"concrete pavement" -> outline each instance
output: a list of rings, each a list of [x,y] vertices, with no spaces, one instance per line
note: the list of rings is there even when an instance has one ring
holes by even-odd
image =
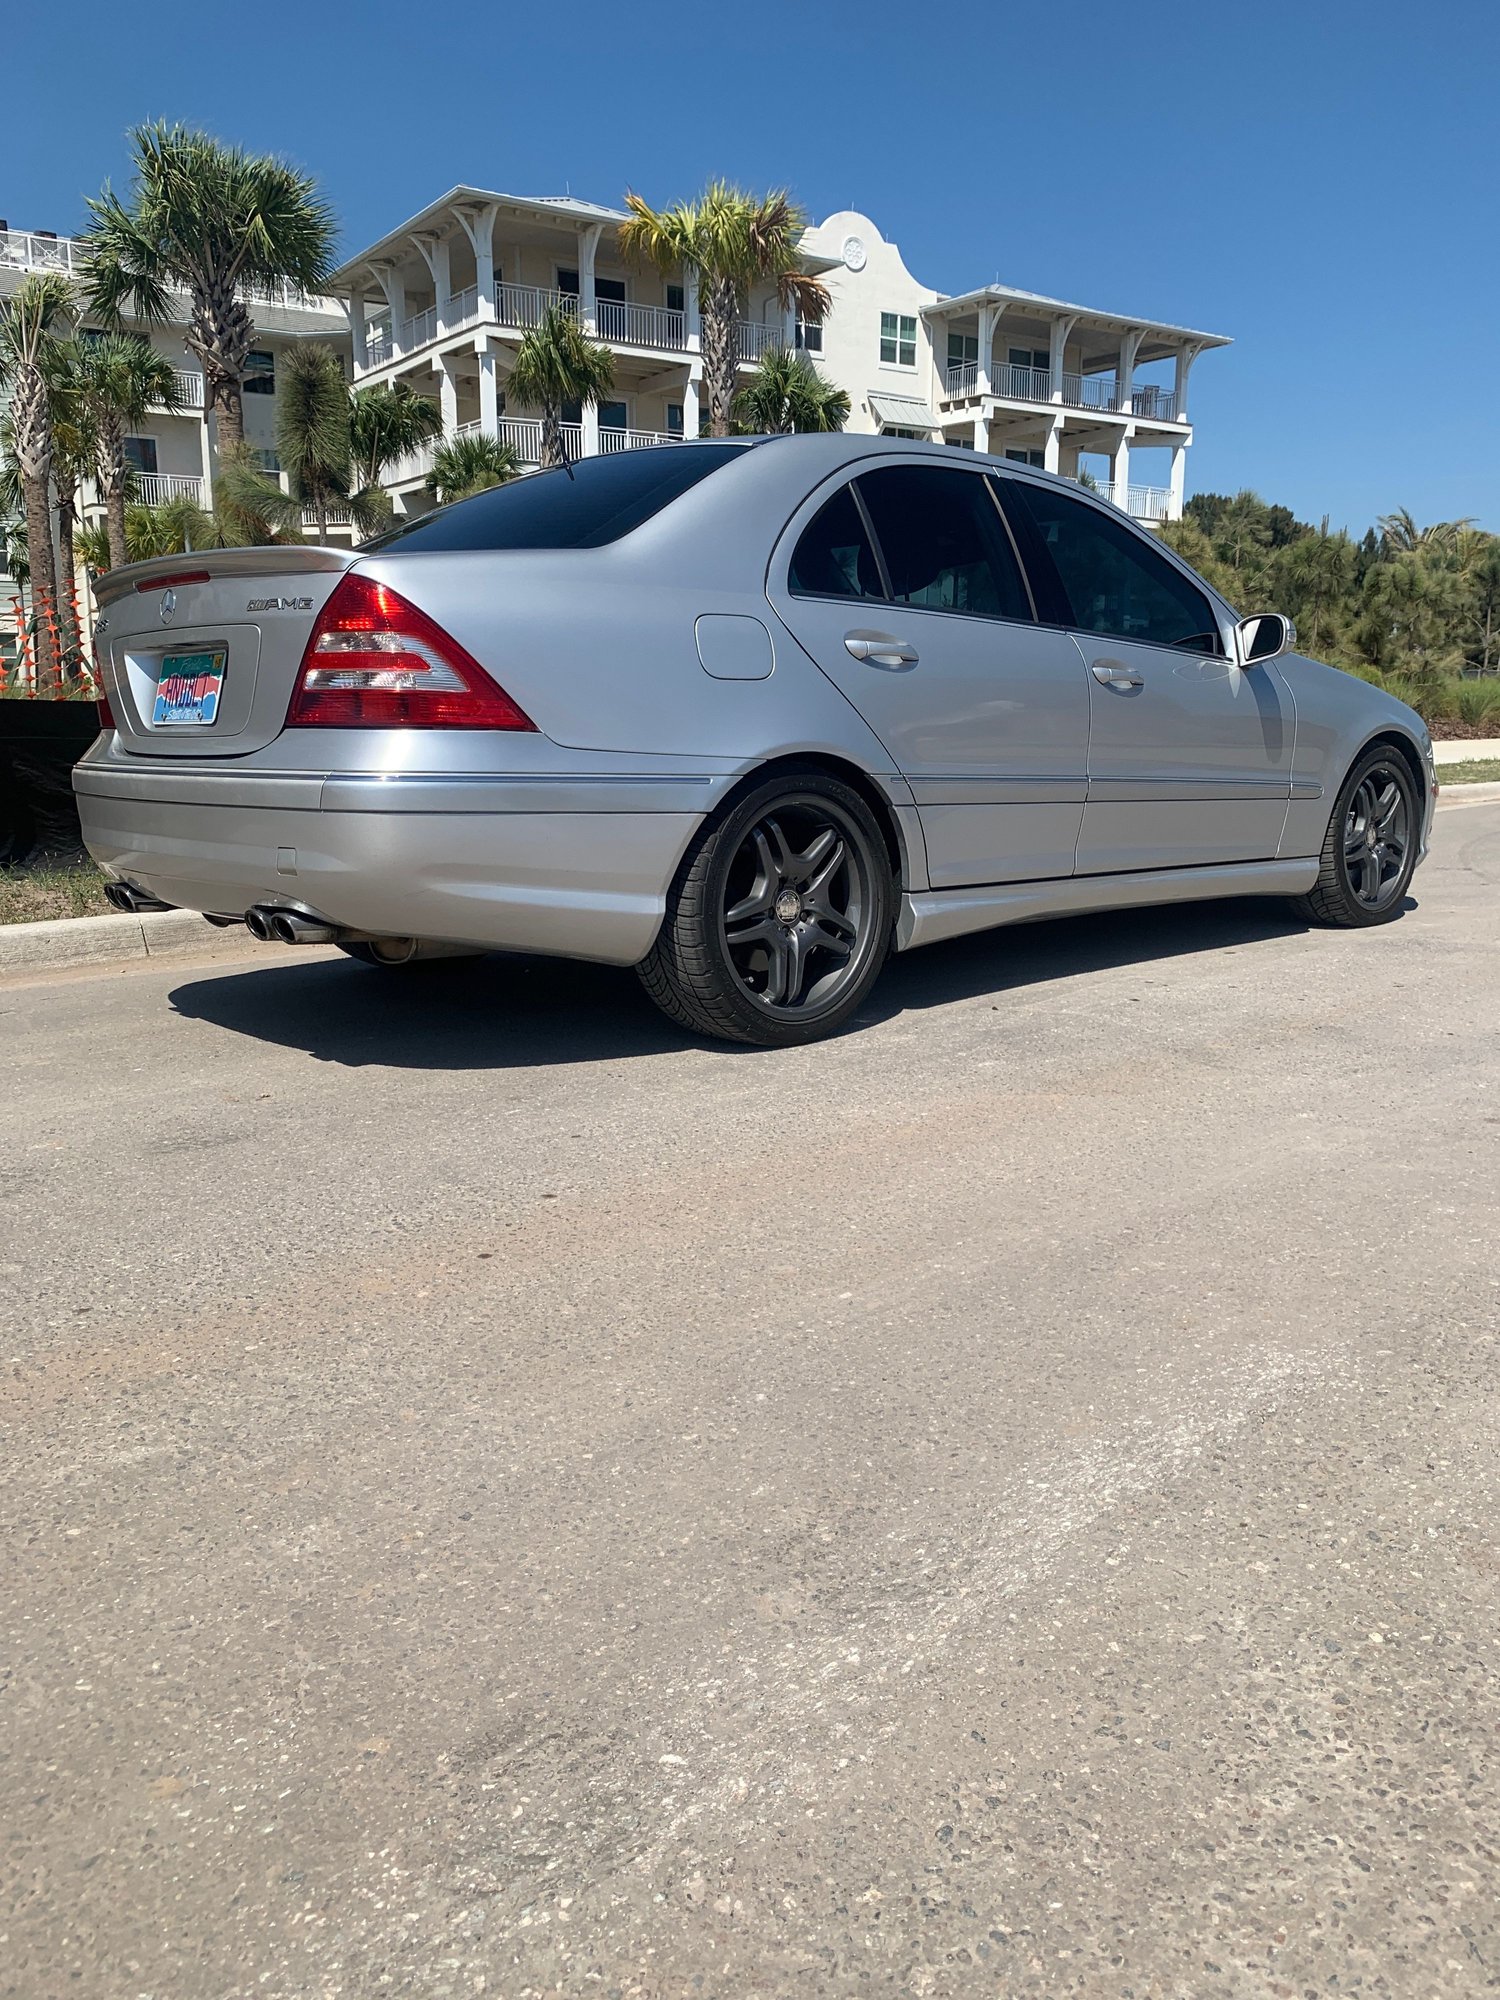
[[[934,948],[893,964],[861,1030],[813,1050],[739,1054],[690,1044],[651,1011],[628,975],[540,962],[440,962],[386,977],[320,952],[260,965],[156,963],[0,985],[6,1143],[0,1152],[6,1677],[0,1720],[0,1996],[749,1995],[1470,1996],[1496,1985],[1497,1141],[1500,1137],[1500,804],[1452,797],[1409,912],[1375,933],[1306,932],[1278,907],[1244,904],[1048,924]]]

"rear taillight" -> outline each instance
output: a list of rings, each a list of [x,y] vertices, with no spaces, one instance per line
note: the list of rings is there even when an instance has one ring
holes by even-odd
[[[98,721],[101,732],[112,732],[117,728],[107,693],[101,688],[96,699]]]
[[[385,585],[352,572],[341,579],[318,618],[305,650],[287,714],[287,726],[463,728],[533,731],[536,726],[461,646],[425,614]]]

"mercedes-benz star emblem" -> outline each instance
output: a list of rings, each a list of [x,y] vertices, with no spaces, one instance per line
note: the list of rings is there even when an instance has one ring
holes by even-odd
[[[164,592],[160,605],[160,619],[163,624],[169,623],[174,615],[177,601],[175,590],[169,588]]]

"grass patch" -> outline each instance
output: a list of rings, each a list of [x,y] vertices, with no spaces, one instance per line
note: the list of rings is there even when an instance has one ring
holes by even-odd
[[[111,908],[103,893],[105,877],[93,862],[85,859],[77,862],[42,862],[32,867],[0,871],[0,924],[25,923],[53,919],[111,914]]]
[[[1440,791],[1457,785],[1500,782],[1500,759],[1472,760],[1437,766]]]

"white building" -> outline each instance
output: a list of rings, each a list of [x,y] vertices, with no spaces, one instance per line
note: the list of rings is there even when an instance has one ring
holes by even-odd
[[[845,210],[807,232],[804,241],[831,292],[834,306],[823,328],[798,329],[798,339],[851,398],[850,429],[923,436],[1016,458],[1075,479],[1083,475],[1138,518],[1150,522],[1180,518],[1185,490],[1189,375],[1198,353],[1230,344],[1225,337],[1065,302],[997,283],[950,298],[919,284],[868,216]]]
[[[851,398],[851,429],[922,436],[1009,455],[1091,482],[1143,521],[1180,517],[1185,487],[1188,377],[1196,355],[1226,338],[1056,300],[997,284],[952,299],[918,283],[869,217],[848,210],[806,232],[806,267],[825,277],[834,305],[824,326],[799,326],[785,315],[768,285],[751,297],[739,329],[742,366],[748,370],[767,348],[789,341],[803,347]],[[510,443],[524,465],[536,465],[540,446],[539,414],[509,404],[505,384],[519,342],[552,303],[563,303],[614,354],[615,397],[600,409],[572,412],[566,429],[575,456],[698,435],[703,393],[699,324],[691,273],[670,280],[626,263],[617,246],[623,212],[567,197],[525,198],[459,186],[345,263],[329,287],[350,302],[355,380],[361,385],[402,380],[440,405],[446,435],[479,430]],[[430,446],[388,476],[398,510],[417,511],[429,504],[421,486],[433,458]]]

